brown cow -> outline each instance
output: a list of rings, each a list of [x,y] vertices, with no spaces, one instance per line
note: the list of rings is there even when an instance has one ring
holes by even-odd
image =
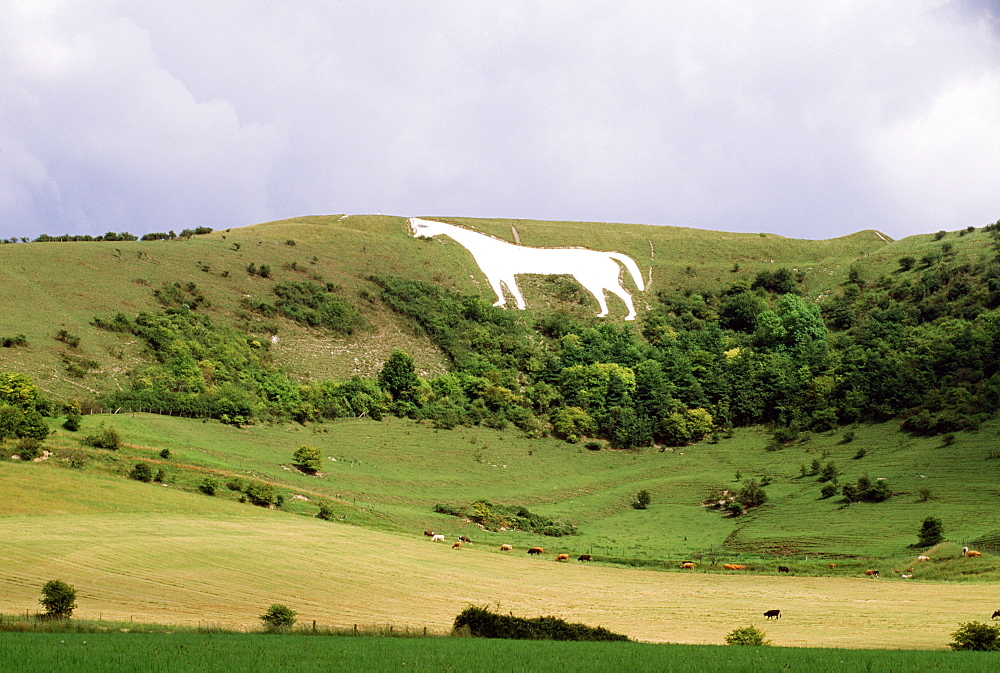
[[[527,554],[532,555],[540,555],[544,553],[544,548],[540,547],[535,547],[528,549]]]
[[[878,578],[879,576],[879,571],[874,569],[868,569],[870,570],[866,570],[866,575],[873,578]]]
[[[462,542],[458,541],[460,542],[455,542],[452,547],[454,549],[458,549],[462,548]]]
[[[578,561],[588,561],[586,562],[593,561],[592,555],[588,554],[583,554],[578,557]]]
[[[828,565],[829,569],[835,569],[837,566],[837,564],[835,563],[829,563]]]
[[[696,565],[692,562],[685,562],[680,565],[681,570],[682,569],[694,569]]]
[[[570,558],[568,554],[558,554],[555,560],[558,561],[569,561],[569,557]]]
[[[471,543],[471,539],[466,536],[463,535],[458,537],[459,541],[467,543]]]
[[[741,564],[724,564],[724,569],[729,570],[742,570],[746,568],[746,566]]]
[[[434,536],[434,532],[425,530],[423,534],[428,537],[432,537]]]
[[[974,550],[969,550],[966,554],[967,557],[981,557],[982,553],[978,551]]]
[[[790,569],[786,566],[778,566],[776,570],[780,573],[789,573]]]
[[[500,551],[512,551],[513,549],[512,545],[510,544],[502,544],[500,547]]]

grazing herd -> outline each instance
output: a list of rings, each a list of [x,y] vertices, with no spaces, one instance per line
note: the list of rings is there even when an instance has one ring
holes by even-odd
[[[424,530],[424,536],[429,537],[432,542],[445,541],[445,535]],[[463,543],[471,544],[472,540],[462,534],[452,546],[453,549],[462,549]],[[781,610],[777,609],[770,609],[762,614],[768,619],[780,619]],[[962,557],[977,557],[982,556],[981,552],[964,547],[961,554]],[[724,564],[723,569],[730,571],[746,570],[747,566],[743,564]],[[543,547],[532,547],[527,550],[527,554],[533,556],[542,556],[545,551]],[[680,569],[689,570],[695,569],[695,562],[685,561],[680,564]],[[869,569],[865,571],[865,575],[872,578],[879,578],[880,574],[878,569]],[[566,562],[570,561],[570,555],[566,553],[560,553],[554,559],[559,562]],[[585,562],[594,561],[591,554],[581,554],[576,560]],[[500,545],[499,551],[513,551],[513,545],[506,543]],[[790,568],[780,564],[777,568],[777,573],[791,573]],[[920,555],[916,559],[917,563],[931,560],[929,556]],[[903,579],[912,578],[912,569],[908,569],[909,574],[902,574]],[[996,610],[990,619],[997,619],[1000,615],[1000,610]],[[827,563],[830,570],[837,568],[838,563]]]

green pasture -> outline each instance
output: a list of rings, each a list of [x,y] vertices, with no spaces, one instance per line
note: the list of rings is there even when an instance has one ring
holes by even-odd
[[[221,483],[216,497],[198,496],[207,503],[239,497],[222,485],[230,477],[270,481],[285,497],[285,511],[313,517],[322,501],[333,506],[341,520],[421,536],[423,530],[467,536],[487,545],[543,546],[553,551],[663,562],[671,568],[685,560],[745,560],[767,573],[779,563],[841,560],[838,572],[853,573],[877,559],[888,559],[889,570],[909,568],[918,551],[911,548],[923,518],[932,515],[944,521],[947,539],[959,547],[1000,528],[1000,515],[993,505],[1000,494],[1000,460],[990,459],[989,448],[999,445],[1000,424],[989,423],[976,433],[959,433],[949,446],[939,438],[912,438],[889,424],[856,427],[853,441],[844,444],[844,432],[814,434],[778,451],[765,450],[771,436],[761,428],[737,429],[731,437],[673,450],[595,451],[554,439],[525,439],[520,433],[477,427],[439,430],[417,422],[398,418],[344,420],[309,426],[293,425],[241,427],[149,414],[88,415],[79,433],[58,432],[49,442],[56,446],[78,446],[79,438],[103,423],[117,427],[127,444],[117,453],[94,451],[90,471],[123,475],[141,458],[166,473],[168,486],[135,484],[150,493],[194,490],[206,474],[215,474]],[[503,533],[480,530],[473,523],[432,511],[437,503],[466,507],[478,499],[522,506],[544,515],[566,519],[578,526],[579,535],[555,538],[514,531]],[[815,459],[838,466],[841,484],[855,481],[862,475],[886,479],[895,495],[886,502],[845,504],[840,496],[822,499],[817,476],[800,474]],[[740,488],[748,479],[769,480],[767,504],[735,519],[702,504]],[[318,447],[324,456],[322,471],[313,477],[295,468],[292,453],[304,443]],[[52,472],[56,464],[4,465],[11,473]],[[640,488],[652,493],[652,505],[645,511],[630,506]],[[956,577],[981,581],[984,576],[958,573]],[[162,448],[171,451],[169,460],[158,456]],[[954,549],[942,548],[941,563]],[[932,566],[915,568],[918,578]],[[961,559],[969,567],[982,561]],[[991,579],[997,571],[981,569]]]
[[[467,671],[553,671],[578,670],[603,671],[674,671],[678,672],[791,670],[826,671],[861,670],[890,672],[923,671],[995,671],[996,653],[887,650],[872,651],[774,647],[748,648],[718,646],[660,645],[633,643],[573,643],[445,638],[423,639],[251,635],[141,634],[0,634],[0,667],[27,671],[211,670],[215,671],[282,670],[293,660],[296,671],[446,670]]]

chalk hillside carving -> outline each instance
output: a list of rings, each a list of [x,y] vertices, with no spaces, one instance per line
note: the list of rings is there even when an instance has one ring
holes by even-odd
[[[634,320],[636,316],[631,294],[624,288],[620,280],[621,270],[618,261],[628,269],[639,291],[645,291],[644,281],[636,263],[631,257],[617,252],[604,252],[581,248],[544,248],[516,245],[494,237],[451,224],[411,217],[409,223],[412,235],[418,237],[448,236],[466,248],[472,255],[489,282],[497,297],[495,306],[506,307],[504,287],[512,294],[518,309],[524,310],[527,306],[516,281],[516,274],[571,275],[594,296],[600,307],[599,318],[609,314],[604,291],[609,291],[618,296],[628,308],[627,320]]]

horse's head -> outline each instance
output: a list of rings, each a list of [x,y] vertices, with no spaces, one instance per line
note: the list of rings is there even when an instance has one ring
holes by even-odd
[[[445,233],[444,229],[440,223],[428,220],[424,220],[419,218],[409,218],[409,222],[411,233],[414,237],[433,237]]]

